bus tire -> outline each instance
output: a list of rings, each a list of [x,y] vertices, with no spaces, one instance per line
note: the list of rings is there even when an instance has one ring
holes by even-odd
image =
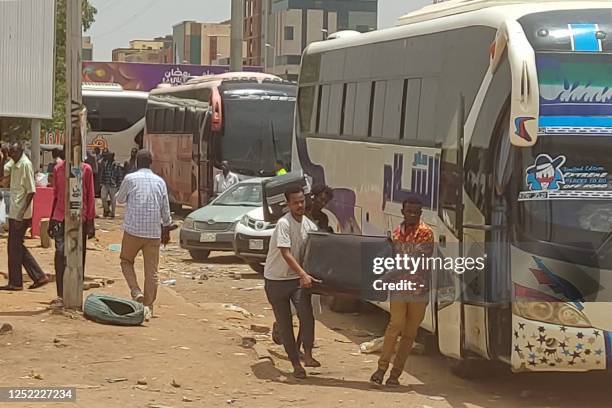
[[[352,297],[335,295],[331,297],[330,310],[337,313],[354,313],[360,311],[361,301]]]
[[[450,371],[456,376],[462,379],[470,380],[471,379],[475,379],[482,375],[482,368],[481,361],[475,359],[471,359],[450,359],[449,363],[450,367]]]
[[[209,256],[211,251],[209,250],[190,250],[189,252],[192,259],[196,260],[197,261],[203,261],[207,260]]]
[[[248,264],[251,269],[259,274],[263,274],[264,272],[265,264],[257,262],[253,262]]]

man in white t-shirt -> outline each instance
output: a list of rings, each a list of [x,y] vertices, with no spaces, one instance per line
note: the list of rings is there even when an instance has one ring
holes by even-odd
[[[272,307],[285,350],[294,368],[294,377],[299,378],[306,378],[306,372],[302,366],[293,330],[291,303],[295,306],[299,320],[299,328],[304,349],[304,362],[306,367],[319,367],[320,363],[313,358],[312,353],[314,342],[314,319],[311,301],[311,294],[309,289],[316,280],[309,275],[301,266],[308,232],[317,230],[316,225],[305,216],[305,196],[303,191],[299,186],[284,193],[291,211],[278,221],[270,242],[264,273],[266,295]]]
[[[214,179],[214,193],[218,195],[224,192],[230,187],[235,184],[239,182],[238,176],[230,171],[230,167],[228,161],[223,161],[221,164],[222,173],[217,174]]]

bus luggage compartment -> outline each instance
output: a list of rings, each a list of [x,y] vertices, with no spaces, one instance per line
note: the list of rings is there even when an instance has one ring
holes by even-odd
[[[319,232],[311,232],[306,243],[303,264],[305,271],[323,283],[313,285],[313,293],[328,295],[342,294],[360,298],[365,301],[386,301],[388,293],[374,290],[373,283],[381,277],[373,273],[373,262],[376,257],[393,257],[393,247],[389,238],[383,237],[332,234]]]

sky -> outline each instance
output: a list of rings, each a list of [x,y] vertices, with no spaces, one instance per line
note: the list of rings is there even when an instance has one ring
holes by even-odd
[[[182,21],[189,20],[204,22],[219,22],[230,18],[230,0],[128,0],[89,0],[98,10],[95,23],[85,35],[91,36],[94,47],[94,60],[111,60],[111,51],[115,48],[128,47],[131,39],[148,39],[172,33],[172,26]],[[379,28],[386,28],[394,25],[397,19],[408,11],[414,10],[433,2],[432,0],[379,0]]]

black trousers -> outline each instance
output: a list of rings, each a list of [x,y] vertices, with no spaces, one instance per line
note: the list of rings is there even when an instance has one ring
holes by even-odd
[[[268,300],[272,307],[280,332],[285,350],[290,360],[294,364],[300,363],[299,353],[294,334],[293,327],[293,322],[290,302],[292,302],[297,312],[299,320],[299,329],[301,340],[306,350],[312,350],[314,343],[314,335],[315,325],[312,307],[310,290],[301,288],[300,287],[299,279],[279,281],[265,279],[265,290]]]
[[[58,297],[63,298],[63,279],[66,266],[65,247],[64,226],[64,222],[59,222],[54,232],[55,248],[54,263],[56,278],[56,286]],[[83,245],[82,252],[83,272],[83,279],[84,281],[85,262],[86,258],[87,238],[85,227],[83,225]]]
[[[20,223],[12,219],[9,219],[8,254],[9,285],[16,287],[23,287],[22,268],[23,266],[31,279],[35,282],[39,282],[45,279],[46,276],[33,256],[24,244],[25,233],[31,225],[31,219],[24,220]]]

